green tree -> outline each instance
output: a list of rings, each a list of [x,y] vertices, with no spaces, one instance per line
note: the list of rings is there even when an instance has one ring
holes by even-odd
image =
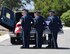
[[[54,10],[59,12],[60,14],[58,15],[60,15],[64,12],[70,9],[70,0],[34,0],[35,4],[35,10],[41,10],[43,15],[46,16],[46,13],[50,10]]]
[[[2,7],[6,7],[10,9],[12,9],[16,7],[19,7],[21,4],[20,0],[0,0],[0,6]]]
[[[62,20],[65,24],[65,26],[69,26],[70,28],[70,10],[68,10],[68,11],[62,14],[61,17]]]

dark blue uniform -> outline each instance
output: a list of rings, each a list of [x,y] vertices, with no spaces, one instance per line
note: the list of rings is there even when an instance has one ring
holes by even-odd
[[[48,34],[49,43],[48,44],[49,47],[56,48],[58,47],[57,40],[57,36],[60,29],[61,27],[62,29],[62,26],[60,18],[59,18],[56,16],[49,16],[47,19],[47,21],[50,21],[49,26],[50,31],[51,29],[51,34]]]
[[[36,35],[36,47],[41,48],[42,46],[42,38],[44,26],[43,22],[44,24],[44,18],[42,16],[38,16],[34,19],[36,19],[35,27],[38,35]]]
[[[29,43],[30,35],[31,27],[32,25],[33,24],[33,20],[31,16],[27,15],[27,16],[24,17],[24,16],[20,19],[22,19],[22,27],[24,32],[23,41],[23,45],[25,48],[29,48]],[[32,23],[31,25],[31,23],[31,21]]]

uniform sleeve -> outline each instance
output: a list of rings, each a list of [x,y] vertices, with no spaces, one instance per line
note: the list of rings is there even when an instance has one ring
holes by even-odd
[[[24,18],[22,16],[20,20],[22,21],[21,22],[22,28],[24,24]]]
[[[22,16],[20,19],[20,21],[23,21],[24,20]]]
[[[49,16],[47,19],[48,23],[48,26],[52,26],[54,21],[53,22],[53,18],[52,20]]]
[[[59,26],[61,29],[63,26],[60,18],[58,18]]]

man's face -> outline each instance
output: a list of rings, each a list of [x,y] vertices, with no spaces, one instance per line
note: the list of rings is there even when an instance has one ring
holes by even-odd
[[[37,15],[35,12],[34,14],[35,18]]]
[[[41,15],[38,13],[34,13],[34,15],[35,17]]]
[[[49,12],[50,17],[51,16],[54,16],[56,14],[52,12]]]
[[[27,15],[27,13],[28,12],[24,11],[22,13],[23,16]]]

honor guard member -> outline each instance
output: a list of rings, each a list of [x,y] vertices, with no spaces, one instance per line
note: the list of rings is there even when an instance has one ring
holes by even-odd
[[[61,27],[62,29],[62,24],[60,18],[57,16],[55,16],[55,11],[49,11],[49,18],[48,16],[47,21],[50,21],[48,26],[49,26],[50,31],[51,29],[51,34],[48,34],[48,39],[49,41],[47,49],[48,48],[58,48],[57,40],[57,36],[60,29]]]
[[[24,33],[23,31],[23,46],[20,48],[29,48],[29,44],[30,36],[31,27],[33,23],[33,21],[32,17],[28,14],[28,10],[24,9],[22,13],[23,16],[21,17],[22,23],[21,22]]]
[[[41,12],[40,11],[36,11],[34,14],[36,22],[35,23],[35,27],[37,32],[36,39],[35,43],[36,41],[36,43],[34,47],[35,48],[41,48],[42,46],[42,38],[44,27],[44,19],[41,15]]]

